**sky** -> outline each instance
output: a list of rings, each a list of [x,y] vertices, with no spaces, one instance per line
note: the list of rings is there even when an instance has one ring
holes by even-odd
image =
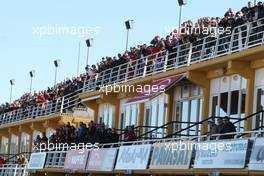
[[[130,31],[129,40],[129,46],[136,46],[139,44],[148,44],[155,35],[159,35],[165,37],[169,29],[177,28],[179,16],[179,8],[177,0],[135,0],[131,1],[125,0],[67,0],[47,0],[43,1],[29,0],[0,0],[0,74],[0,104],[9,101],[10,93],[10,79],[15,79],[15,84],[13,88],[13,100],[30,91],[30,81],[29,70],[36,70],[36,75],[33,81],[33,91],[45,90],[49,86],[53,86],[55,70],[53,63],[55,59],[61,59],[61,65],[58,70],[58,82],[77,76],[78,49],[80,44],[80,73],[84,72],[84,68],[86,61],[87,48],[85,42],[87,38],[94,38],[94,46],[90,49],[89,64],[93,64],[100,60],[103,56],[115,56],[119,53],[125,51],[126,35],[126,30],[124,22],[129,19],[134,19],[134,28]],[[183,7],[182,21],[189,20],[196,21],[198,18],[207,16],[214,17],[223,17],[224,13],[231,7],[235,11],[237,11],[247,4],[248,0],[188,0],[188,4]]]

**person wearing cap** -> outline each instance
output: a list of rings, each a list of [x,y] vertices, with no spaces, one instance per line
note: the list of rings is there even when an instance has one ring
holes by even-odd
[[[217,126],[213,120],[211,118],[209,121],[208,119],[209,130],[208,137],[209,135],[211,140],[217,139],[216,138],[216,136],[212,136],[212,135],[217,134]]]

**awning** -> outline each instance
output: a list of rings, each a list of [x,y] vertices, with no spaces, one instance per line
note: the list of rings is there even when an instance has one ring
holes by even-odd
[[[96,95],[98,96],[94,96],[83,99],[82,100],[81,102],[92,101],[92,100],[96,100],[101,98],[101,95]]]
[[[158,80],[156,80],[149,86],[149,89],[144,89],[144,92],[140,92],[139,94],[134,97],[128,100],[125,104],[127,105],[139,103],[143,103],[149,101],[154,98],[158,96],[163,93],[171,87],[173,86],[180,81],[186,76],[182,74],[180,75],[179,75],[162,79]]]

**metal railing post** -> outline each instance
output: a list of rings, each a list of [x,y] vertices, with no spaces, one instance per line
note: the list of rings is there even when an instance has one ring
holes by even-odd
[[[232,53],[233,43],[235,33],[233,32],[231,36],[230,42],[229,49],[227,53],[230,53],[228,54]]]
[[[16,164],[15,171],[14,172],[14,176],[18,175],[17,174],[17,170],[18,164]]]
[[[190,47],[188,56],[187,65],[188,66],[190,66],[191,62],[192,54],[192,45],[193,47],[192,43],[190,43]]]
[[[63,112],[63,110],[65,97],[63,97],[61,102],[60,113],[61,115]]]
[[[250,32],[251,26],[250,28],[251,24],[250,22],[247,26],[247,35],[245,44],[245,48],[249,47],[248,46],[250,36]]]
[[[168,57],[169,53],[168,51],[165,51],[165,55],[164,66],[163,72],[166,72],[167,70]]]
[[[208,38],[204,38],[203,41],[202,48],[200,56],[200,61],[203,59],[205,46],[206,40]]]
[[[129,80],[128,79],[129,71],[129,63],[127,63],[127,65],[125,75],[125,81]]]
[[[148,57],[147,56],[144,64],[144,66],[143,77],[147,76],[146,75],[147,69],[148,60]]]

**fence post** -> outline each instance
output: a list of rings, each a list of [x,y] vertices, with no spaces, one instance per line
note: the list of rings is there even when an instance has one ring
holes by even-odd
[[[18,175],[17,174],[16,175],[17,171],[18,164],[16,164],[15,171],[14,172],[14,176]],[[11,167],[12,167],[12,166],[11,165]]]
[[[129,66],[130,68],[129,63],[128,61],[126,71],[125,75],[126,73],[125,77],[125,81],[129,80],[128,79],[129,73]]]
[[[60,112],[62,115],[63,112],[64,102],[65,98],[64,100],[65,97],[63,97],[61,103]]]
[[[245,44],[245,48],[249,47],[248,46],[249,39],[250,35],[250,24],[251,26],[250,22],[247,26],[247,35]]]
[[[164,70],[162,71],[166,72],[167,68],[168,58],[169,53],[168,55],[168,51],[165,51],[165,55],[164,66]]]
[[[192,43],[190,43],[190,47],[188,56],[187,65],[188,66],[190,66],[192,54]]]
[[[146,76],[147,68],[148,61],[148,57],[147,56],[145,62],[144,66],[143,77],[145,77]]]

